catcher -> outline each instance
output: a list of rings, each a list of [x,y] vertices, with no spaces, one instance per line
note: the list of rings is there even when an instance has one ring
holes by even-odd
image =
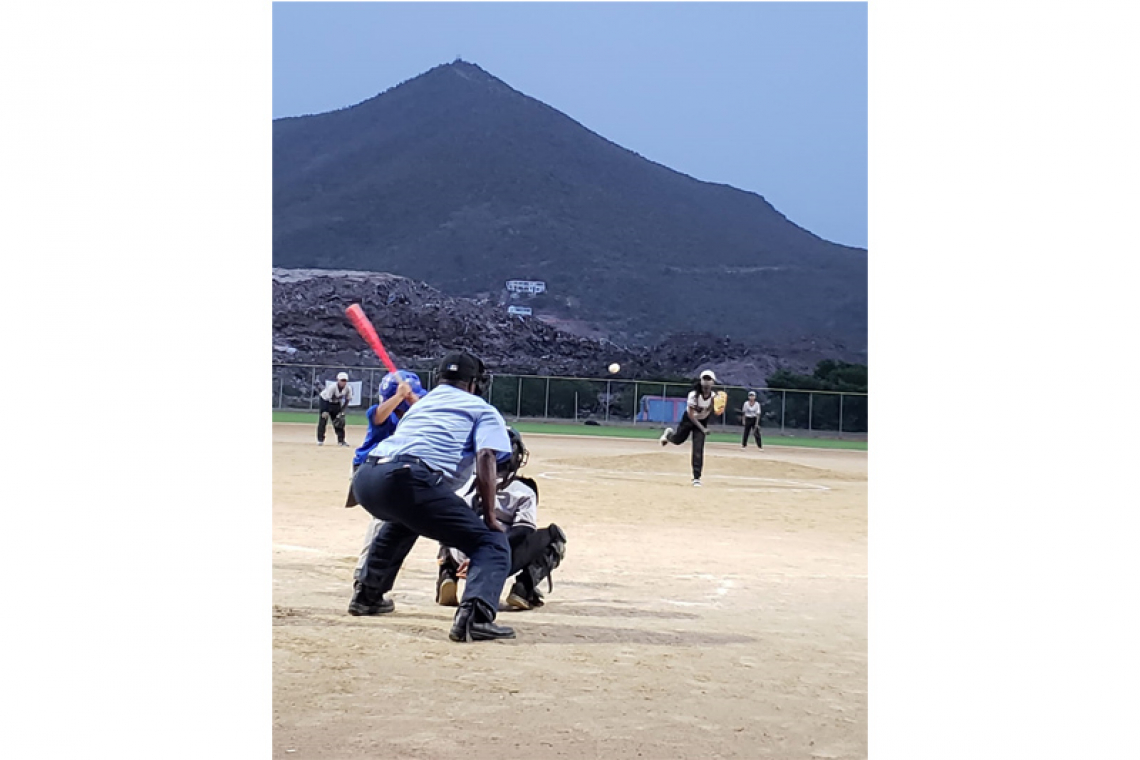
[[[499,464],[498,473],[500,480],[497,486],[495,516],[505,529],[511,549],[511,565],[507,579],[518,575],[505,600],[508,606],[517,610],[528,610],[543,606],[544,601],[538,587],[544,579],[548,581],[548,590],[552,590],[551,573],[560,565],[565,553],[567,537],[559,526],[552,524],[545,528],[537,528],[538,487],[534,479],[518,476],[518,470],[526,464],[529,454],[518,432],[508,427],[512,450],[510,458]],[[436,585],[436,602],[443,606],[457,606],[458,578],[465,578],[468,561],[465,555],[457,549],[441,545],[439,556],[439,574]],[[464,499],[479,513],[473,484]]]
[[[717,380],[712,370],[704,370],[694,383],[688,395],[686,410],[675,432],[672,427],[667,428],[659,439],[662,446],[669,444],[681,445],[692,435],[692,457],[691,461],[694,487],[701,487],[700,479],[703,469],[703,455],[705,440],[708,433],[706,422],[712,414],[723,414],[727,401],[727,394],[723,392],[713,394],[713,387]]]
[[[331,419],[340,446],[348,446],[345,437],[345,411],[352,401],[352,388],[348,384],[348,373],[340,372],[337,376],[337,382],[321,391],[319,395],[319,418],[317,430],[317,446],[323,446],[328,423]]]

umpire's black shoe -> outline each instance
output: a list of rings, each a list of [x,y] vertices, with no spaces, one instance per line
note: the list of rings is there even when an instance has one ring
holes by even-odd
[[[493,621],[493,613],[488,613],[486,605],[479,600],[472,600],[461,603],[449,635],[450,640],[458,642],[504,639],[515,639],[515,631],[509,627],[496,625]]]
[[[354,586],[354,593],[348,608],[349,615],[358,616],[368,616],[393,612],[395,608],[394,602],[383,597],[383,595],[357,582]]]

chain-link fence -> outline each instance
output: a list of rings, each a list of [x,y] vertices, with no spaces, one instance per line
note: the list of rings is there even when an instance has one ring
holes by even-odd
[[[658,427],[677,423],[683,415],[691,385],[637,380],[574,378],[493,374],[485,397],[507,418],[606,423]],[[868,415],[867,394],[768,388],[755,390],[762,408],[761,427],[767,429],[866,435]],[[361,396],[349,410],[362,412],[378,399],[379,385],[387,371],[382,368],[359,368],[324,365],[273,365],[273,409],[278,410],[317,410],[319,392],[342,371],[348,374],[351,382],[360,382]],[[729,394],[725,414],[711,418],[709,424],[717,430],[738,429],[743,423],[742,407],[751,389],[737,386],[716,386]],[[435,367],[407,367],[418,374],[426,390],[436,385],[437,373]]]

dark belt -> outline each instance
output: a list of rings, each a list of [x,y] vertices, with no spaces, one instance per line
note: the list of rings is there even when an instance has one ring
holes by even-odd
[[[420,458],[408,455],[399,455],[392,457],[376,457],[370,456],[365,460],[365,464],[374,465],[391,463],[395,462],[397,463],[418,464],[433,472],[439,473],[440,470],[430,465]]]

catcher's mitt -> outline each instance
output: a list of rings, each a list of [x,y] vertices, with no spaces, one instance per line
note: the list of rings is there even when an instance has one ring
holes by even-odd
[[[714,394],[713,405],[713,410],[715,414],[719,415],[723,414],[728,402],[728,396],[726,392],[721,391]]]

